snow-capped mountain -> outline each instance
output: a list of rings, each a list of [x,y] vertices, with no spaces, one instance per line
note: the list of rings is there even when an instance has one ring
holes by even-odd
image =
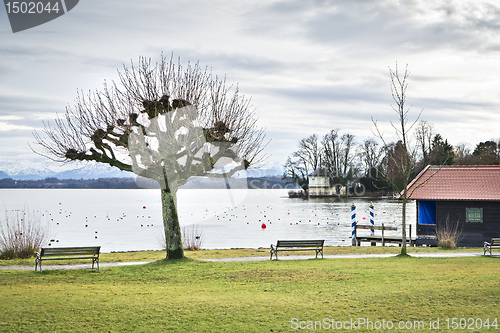
[[[267,164],[261,165],[255,168],[256,169],[251,168],[242,172],[237,173],[236,177],[256,178],[267,177],[280,177],[284,174],[284,169],[282,165],[278,163],[271,164]]]
[[[136,177],[133,173],[122,171],[106,164],[91,162],[86,163],[80,162],[61,164],[49,161],[38,162],[28,161],[6,162],[0,161],[0,179],[7,178],[11,178],[17,180],[41,180],[50,177],[54,177],[60,179],[87,179],[110,178],[125,178]],[[255,169],[250,169],[237,174],[236,177],[241,178],[248,178],[271,177],[282,176],[283,172],[283,167],[277,164],[265,165]]]
[[[86,179],[109,178],[117,178],[134,177],[134,174],[122,171],[114,167],[99,163],[77,163],[59,164],[51,162],[16,161],[18,162],[0,162],[0,179],[5,178],[11,178],[17,180],[38,180],[53,177],[60,179]]]
[[[49,163],[36,162],[30,161],[26,161],[6,162],[2,161],[0,164],[0,171],[8,175],[8,177],[18,180],[26,180],[43,179],[47,177],[50,177],[57,172],[52,170]]]
[[[135,178],[135,175],[133,173],[127,172],[122,171],[117,168],[102,164],[95,164],[82,167],[77,169],[69,170],[57,173],[54,177],[61,179],[87,179],[110,178]]]

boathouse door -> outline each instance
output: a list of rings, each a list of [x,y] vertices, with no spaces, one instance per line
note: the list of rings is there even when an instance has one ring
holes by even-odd
[[[419,201],[417,202],[418,206],[418,224],[436,224],[436,201]]]
[[[421,245],[425,244],[429,246],[436,246],[437,242],[435,237],[436,233],[436,201],[422,200],[417,200],[417,237],[416,244]]]

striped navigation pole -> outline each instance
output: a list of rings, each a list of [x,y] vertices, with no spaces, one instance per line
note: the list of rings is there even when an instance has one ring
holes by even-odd
[[[354,203],[354,201],[351,207],[351,219],[352,225],[351,223],[352,229],[352,246],[356,246],[356,215],[355,211],[356,207]]]
[[[371,229],[371,234],[373,237],[374,233],[374,207],[372,201],[370,204],[370,223],[372,228]]]

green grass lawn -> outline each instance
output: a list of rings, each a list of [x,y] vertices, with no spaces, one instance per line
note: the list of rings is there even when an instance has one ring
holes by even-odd
[[[323,259],[244,262],[205,262],[189,258],[175,261],[160,260],[144,265],[101,268],[101,273],[84,270],[46,270],[42,273],[31,271],[0,271],[0,330],[11,332],[124,332],[128,331],[151,332],[295,332],[315,324],[318,331],[331,331],[327,325],[353,321],[359,331],[365,331],[366,326],[359,326],[358,318],[366,318],[376,325],[390,322],[396,327],[401,320],[404,325],[421,325],[419,331],[428,333],[430,320],[439,320],[439,331],[447,331],[447,317],[451,327],[453,318],[465,318],[470,325],[470,318],[491,324],[500,319],[500,257],[480,257],[455,258],[415,258]],[[466,330],[492,332],[498,330],[490,326],[490,330]],[[142,260],[152,254],[137,254]],[[163,256],[161,251],[153,254]]]

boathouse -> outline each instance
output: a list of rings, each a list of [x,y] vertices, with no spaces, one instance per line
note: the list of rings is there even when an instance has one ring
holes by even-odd
[[[309,192],[309,196],[313,197],[326,196],[330,196],[334,194],[334,188],[330,188],[330,180],[328,174],[325,170],[321,168],[317,168],[316,170],[309,175],[308,184]]]
[[[407,194],[409,199],[416,200],[417,210],[417,237],[416,244],[437,245],[435,235],[437,230],[444,227],[448,222],[448,226],[458,225],[458,229],[461,233],[461,239],[457,246],[482,247],[484,241],[490,241],[492,237],[500,237],[500,165],[440,166],[433,166],[429,165],[409,184]]]

